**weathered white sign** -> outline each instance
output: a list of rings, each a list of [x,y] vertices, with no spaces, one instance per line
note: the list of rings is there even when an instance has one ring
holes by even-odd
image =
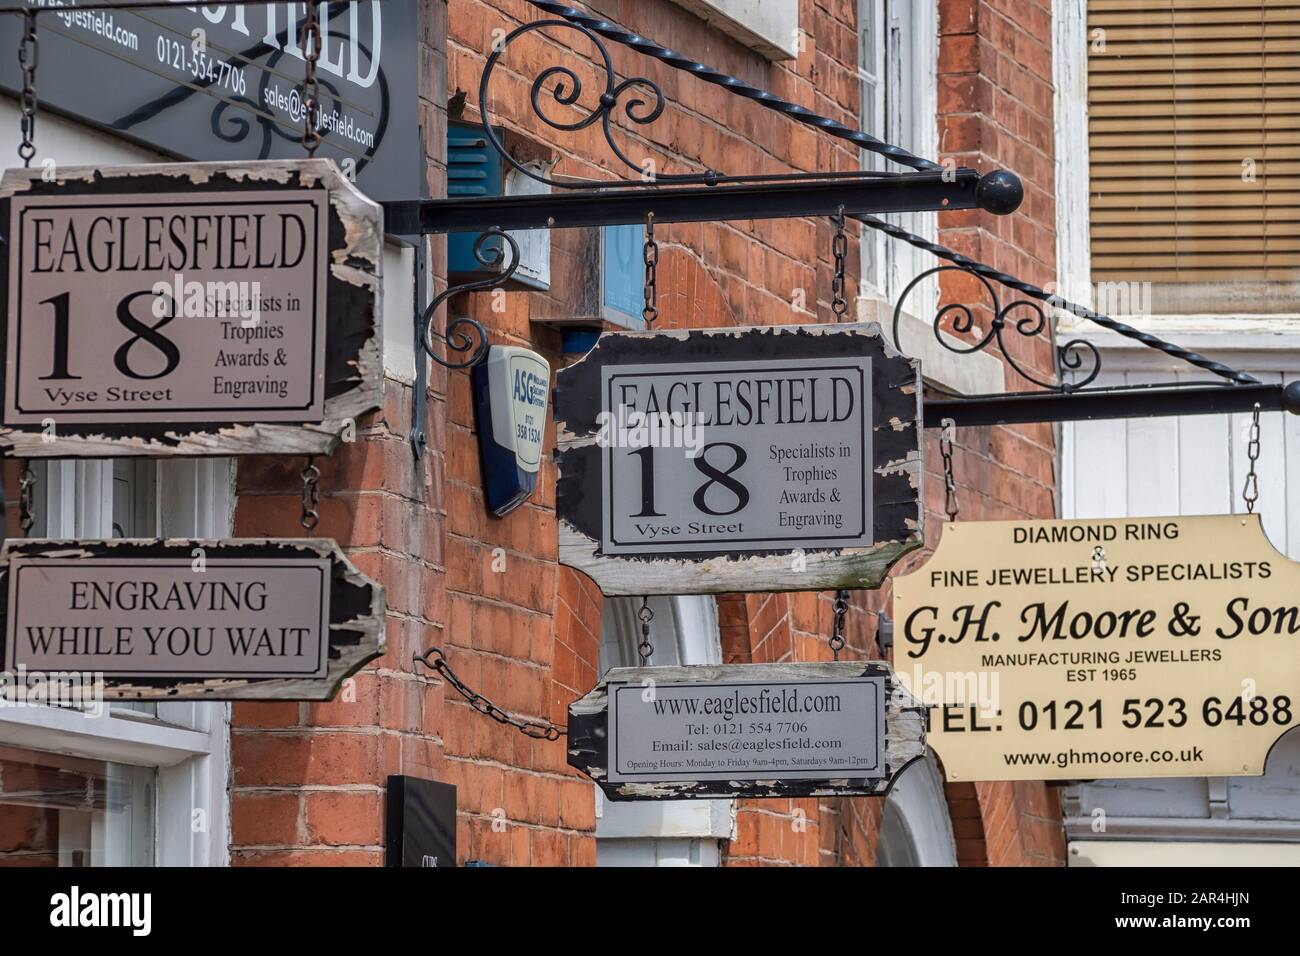
[[[886,346],[874,324],[604,334],[587,358],[557,374],[558,478],[557,498],[561,529],[560,560],[591,575],[606,594],[703,593],[737,590],[812,590],[837,587],[876,587],[894,560],[921,543],[919,444],[920,400],[917,366]]]
[[[328,452],[346,424],[378,404],[379,280],[383,215],[326,160],[221,165],[177,164],[99,169],[70,167],[48,182],[40,171],[10,170],[0,187],[0,215],[7,240],[2,444],[27,457],[222,454],[262,452]]]
[[[107,698],[218,699],[269,698],[328,699],[342,679],[383,650],[383,598],[381,589],[354,570],[331,540],[308,539],[289,541],[236,540],[214,541],[9,541],[3,550],[4,647],[0,659],[9,675],[101,674]]]
[[[568,729],[570,763],[593,778],[612,799],[667,799],[726,796],[786,797],[816,794],[882,794],[905,764],[924,752],[924,713],[895,682],[888,666],[878,661],[803,664],[618,668],[610,671],[590,694],[571,705]]]

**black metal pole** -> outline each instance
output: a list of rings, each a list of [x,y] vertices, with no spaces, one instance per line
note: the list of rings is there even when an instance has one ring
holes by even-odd
[[[495,226],[507,230],[641,224],[652,211],[658,223],[832,216],[842,207],[846,214],[984,208],[1003,213],[1011,199],[1018,201],[1019,182],[1000,171],[982,177],[977,171],[963,168],[949,173],[911,173],[888,177],[692,187],[654,187],[623,190],[589,190],[552,194],[456,199],[403,200],[385,203],[385,229],[389,234],[481,232]]]
[[[944,419],[952,419],[957,426],[978,426],[1025,423],[1115,419],[1249,412],[1258,404],[1262,411],[1284,410],[1300,415],[1300,384],[1299,380],[1285,386],[1260,384],[1250,385],[1136,389],[1083,391],[1071,394],[1047,393],[1029,393],[983,398],[926,400],[924,407],[924,423],[926,428],[940,428]]]

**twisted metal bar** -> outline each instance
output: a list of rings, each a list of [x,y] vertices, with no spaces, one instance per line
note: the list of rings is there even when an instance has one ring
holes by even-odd
[[[1096,323],[1112,331],[1237,384],[1261,384],[1254,377],[1116,320],[1110,317],[1069,302],[1036,286],[888,223],[874,216],[863,214],[855,217],[865,225],[915,246],[971,272],[1046,303],[1051,307],[1067,311]]]
[[[624,29],[608,21],[553,0],[527,0],[531,5],[547,13],[580,25],[594,33],[635,50],[800,122],[851,142],[903,165],[920,170],[939,170],[941,165],[780,98],[775,95]],[[867,225],[1014,290],[1094,322],[1112,331],[1237,384],[1259,384],[1254,377],[1111,318],[1048,293],[1038,287],[869,215],[857,215],[857,219]]]
[[[754,101],[767,108],[856,144],[862,148],[881,155],[904,166],[923,171],[941,171],[942,165],[915,155],[908,151],[795,104],[708,65],[692,60],[684,55],[599,17],[588,14],[568,5],[547,0],[529,0],[531,5],[545,12],[581,26],[594,33],[631,48],[737,95]]]

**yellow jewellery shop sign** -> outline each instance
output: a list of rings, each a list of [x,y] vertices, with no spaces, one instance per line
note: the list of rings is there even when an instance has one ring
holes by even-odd
[[[951,780],[1072,779],[1119,777],[1259,775],[1273,743],[1295,724],[1300,686],[1300,567],[1277,552],[1265,537],[1257,515],[966,523],[945,525],[939,548],[926,565],[895,582],[896,670],[906,689],[931,707],[929,739]]]

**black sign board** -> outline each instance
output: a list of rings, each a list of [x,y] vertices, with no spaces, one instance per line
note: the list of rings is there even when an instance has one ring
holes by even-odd
[[[35,687],[51,693],[74,685],[86,698],[194,700],[277,699],[330,700],[344,679],[384,651],[384,591],[358,571],[329,539],[134,540],[72,541],[10,539],[0,552],[0,617],[4,622],[0,664],[8,681],[5,696],[30,698]]]
[[[353,187],[328,159],[223,164],[204,163],[65,168],[50,182],[37,170],[8,170],[0,187],[4,316],[0,449],[26,457],[174,456],[329,452],[347,429],[380,403],[382,210]]]
[[[295,158],[303,156],[302,85],[306,69],[300,38],[304,3],[224,4],[175,4],[175,9],[79,10],[74,3],[42,5],[66,8],[39,16],[39,92],[41,108],[64,112],[177,158],[208,161]],[[322,51],[318,66],[321,107],[317,126],[323,138],[317,156],[336,160],[343,172],[378,199],[410,198],[425,193],[418,118],[419,64],[419,0],[361,0],[321,3]],[[17,51],[24,27],[22,16],[0,16],[0,50]],[[0,56],[0,86],[12,93],[22,86],[17,57]]]
[[[922,544],[919,366],[886,344],[876,325],[870,323],[605,334],[583,360],[558,372],[555,396],[561,561],[590,575],[606,594],[675,594],[877,587],[895,559]]]
[[[734,797],[786,798],[817,795],[885,795],[900,771],[925,752],[926,710],[901,687],[884,661],[614,668],[589,693],[569,706],[569,764],[593,779],[611,800],[635,800]]]
[[[387,785],[386,808],[385,865],[389,867],[456,867],[456,788],[452,785],[404,775],[389,775]]]

